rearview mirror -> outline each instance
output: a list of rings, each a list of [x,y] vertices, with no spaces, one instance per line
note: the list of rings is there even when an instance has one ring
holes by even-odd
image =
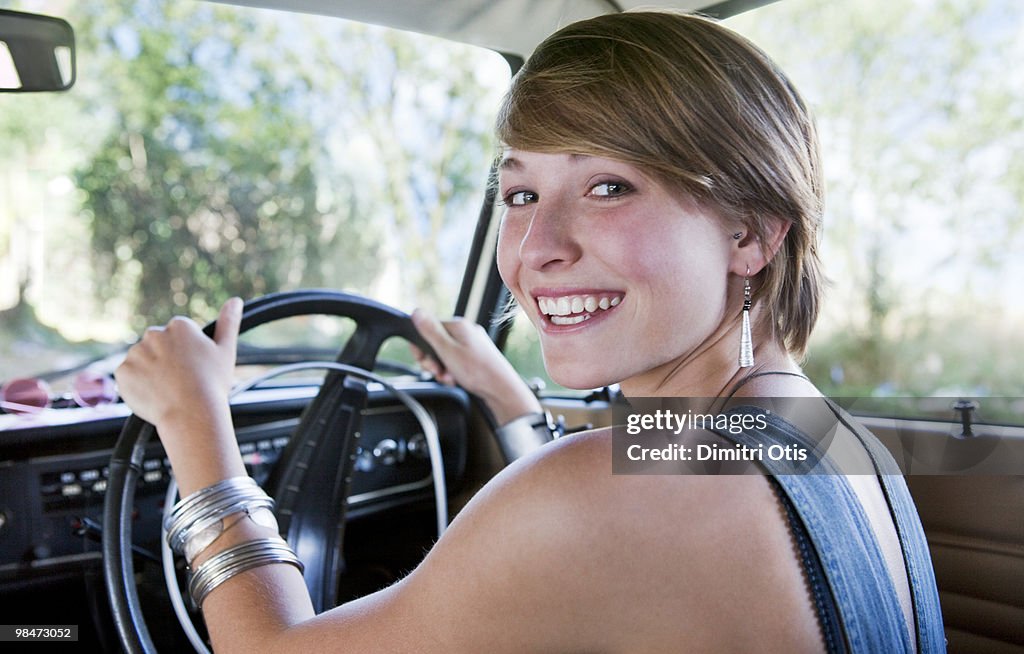
[[[76,74],[73,30],[67,22],[58,18],[8,10],[0,10],[0,92],[62,91],[71,88],[75,81]]]

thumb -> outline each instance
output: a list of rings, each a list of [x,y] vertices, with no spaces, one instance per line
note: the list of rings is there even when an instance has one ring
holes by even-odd
[[[238,334],[242,314],[243,302],[239,297],[232,297],[223,304],[217,320],[213,339],[218,346],[229,350],[233,355],[236,349]]]
[[[412,321],[422,337],[432,348],[440,354],[440,351],[448,348],[452,340],[450,335],[441,321],[432,314],[422,309],[417,308],[412,315]]]

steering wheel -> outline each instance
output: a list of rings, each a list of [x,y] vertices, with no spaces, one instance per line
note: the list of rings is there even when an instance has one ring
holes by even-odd
[[[319,392],[305,410],[266,485],[268,491],[275,499],[279,527],[306,566],[304,576],[317,613],[337,604],[337,579],[343,570],[342,549],[345,510],[359,431],[360,413],[367,401],[366,380],[334,371],[327,376]],[[134,580],[131,528],[135,487],[142,472],[146,446],[156,431],[152,425],[133,415],[128,418],[112,453],[104,509],[104,524],[102,544],[104,579],[115,625],[123,648],[128,652],[153,652],[157,651],[146,626]],[[353,319],[357,326],[336,360],[340,363],[371,371],[384,341],[398,335],[429,353],[429,348],[404,312],[356,295],[327,290],[308,290],[267,295],[245,304],[239,332],[276,320],[303,315],[331,315]],[[203,331],[212,337],[216,323],[209,323]]]

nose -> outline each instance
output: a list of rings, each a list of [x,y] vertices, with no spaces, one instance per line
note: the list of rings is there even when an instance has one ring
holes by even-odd
[[[582,251],[573,217],[566,208],[554,203],[546,204],[542,201],[537,204],[520,243],[519,256],[524,266],[537,271],[549,272],[572,264],[580,258]]]

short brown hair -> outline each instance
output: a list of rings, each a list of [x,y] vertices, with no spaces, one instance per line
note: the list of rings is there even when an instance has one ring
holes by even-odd
[[[766,242],[768,219],[775,217],[792,222],[787,236],[756,281],[754,301],[763,303],[775,332],[789,351],[801,357],[818,315],[823,281],[817,249],[823,206],[823,191],[816,130],[805,104],[786,77],[761,50],[741,36],[703,17],[659,12],[628,12],[597,17],[567,26],[544,40],[516,76],[499,113],[497,134],[506,146],[529,151],[571,153],[606,157],[636,166],[673,190],[685,194]]]

